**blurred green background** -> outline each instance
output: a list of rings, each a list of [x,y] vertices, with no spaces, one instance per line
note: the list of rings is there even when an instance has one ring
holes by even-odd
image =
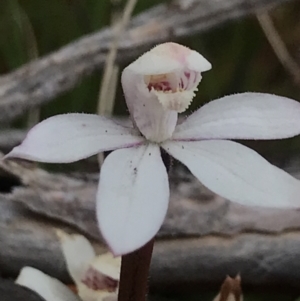
[[[212,63],[213,69],[209,72],[205,73],[196,98],[189,110],[194,110],[202,104],[226,94],[249,91],[273,93],[300,100],[300,86],[296,84],[280,63],[264,34],[255,16],[222,24],[208,31],[188,38],[179,42],[199,51]],[[46,55],[84,35],[94,32],[109,24],[112,11],[118,9],[108,0],[0,0],[0,73],[5,74],[38,57]],[[82,81],[75,89],[61,96],[41,109],[41,118],[64,112],[96,112],[100,83],[102,74],[98,72]],[[270,14],[280,35],[291,55],[300,66],[300,1],[291,1],[272,10]],[[246,142],[269,159],[280,165],[285,165],[289,158],[300,153],[300,137],[283,141],[259,142]],[[245,300],[295,300],[295,292],[273,293],[249,293],[245,296]],[[210,300],[218,292],[211,292],[206,295],[193,294],[189,295],[167,294],[163,300]],[[119,85],[114,114],[126,116],[127,112],[120,85]],[[134,13],[136,14],[152,6],[164,2],[160,0],[139,0]],[[14,123],[13,126],[22,127],[26,126],[24,117]],[[120,3],[120,9],[125,2]]]

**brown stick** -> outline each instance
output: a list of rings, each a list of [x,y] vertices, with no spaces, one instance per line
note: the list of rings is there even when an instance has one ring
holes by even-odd
[[[170,181],[171,194],[168,213],[156,240],[151,265],[151,286],[154,290],[204,288],[211,284],[218,287],[226,275],[236,276],[239,272],[245,285],[259,285],[287,287],[299,287],[300,279],[300,263],[297,259],[300,255],[300,211],[293,209],[285,210],[242,206],[221,198],[204,189],[194,177],[175,165],[171,170]],[[58,241],[54,229],[60,228],[68,232],[78,232],[99,241],[99,232],[95,216],[95,197],[97,192],[98,178],[91,174],[76,174],[72,177],[56,173],[51,174],[27,164],[0,160],[0,269],[3,276],[16,277],[22,267],[30,265],[46,273],[67,283],[70,281]],[[298,162],[298,155],[286,166],[291,173],[299,176],[299,170],[293,162]],[[100,254],[107,251],[104,244],[98,243],[97,249]]]
[[[154,243],[154,239],[153,239],[144,246],[138,250],[122,257],[121,273],[120,278],[120,285],[119,290],[118,301],[146,301],[146,298],[148,290],[148,277]]]
[[[111,28],[106,28],[94,34],[84,37],[45,57],[30,63],[9,74],[0,77],[0,123],[8,122],[21,115],[31,108],[35,108],[47,103],[62,93],[71,89],[84,78],[104,66],[107,56],[107,52],[110,47],[114,36]],[[198,0],[191,1],[178,0],[168,3],[162,3],[147,10],[134,17],[131,21],[128,28],[119,42],[117,57],[117,62],[131,60],[155,44],[165,41],[172,41],[208,30],[213,27],[229,20],[247,16],[263,9],[270,9],[277,5],[290,1],[290,0]]]

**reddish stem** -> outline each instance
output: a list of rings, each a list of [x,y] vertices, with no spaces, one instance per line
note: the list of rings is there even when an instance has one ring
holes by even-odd
[[[148,290],[148,276],[151,260],[154,242],[154,239],[153,239],[141,248],[136,251],[122,257],[120,281],[118,301],[146,301],[146,298]]]

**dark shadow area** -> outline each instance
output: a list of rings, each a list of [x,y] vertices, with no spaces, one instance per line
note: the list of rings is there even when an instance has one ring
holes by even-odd
[[[0,193],[11,193],[14,188],[15,187],[22,186],[22,184],[21,180],[17,177],[9,173],[4,171],[0,171]]]
[[[44,299],[31,290],[16,284],[12,281],[6,280],[0,278],[0,300],[3,301],[45,301],[45,299]]]

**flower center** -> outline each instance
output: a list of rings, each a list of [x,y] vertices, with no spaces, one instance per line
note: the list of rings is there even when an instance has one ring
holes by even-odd
[[[172,110],[179,112],[185,111],[191,103],[198,85],[201,79],[201,74],[198,72],[187,70],[177,72],[164,74],[152,75],[145,76],[144,80],[150,93],[154,94],[165,109]]]
[[[164,74],[160,75],[153,75],[149,76],[148,90],[150,91],[153,89],[157,91],[172,91],[172,88],[171,83],[168,79],[168,74]]]

